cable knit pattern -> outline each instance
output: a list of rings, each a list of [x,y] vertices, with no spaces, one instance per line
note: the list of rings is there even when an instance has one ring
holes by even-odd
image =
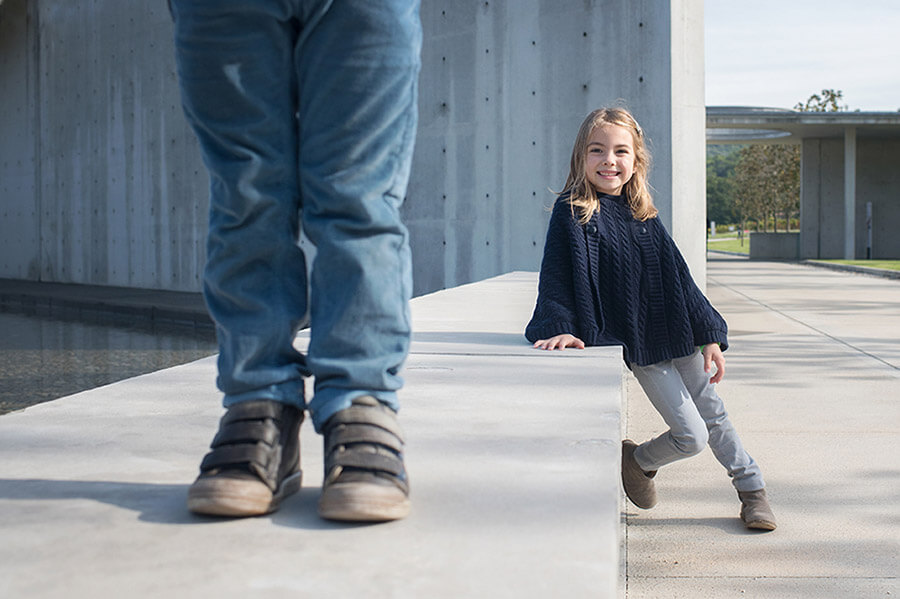
[[[633,218],[630,208],[621,196],[600,196],[600,209],[586,225],[580,225],[564,195],[557,200],[550,221],[541,268],[537,305],[524,334],[530,342],[564,333],[575,335],[589,345],[623,345],[625,362],[643,366],[691,354],[699,344],[720,343],[723,350],[727,349],[727,324],[695,284],[688,267],[676,245],[657,218],[642,222]]]

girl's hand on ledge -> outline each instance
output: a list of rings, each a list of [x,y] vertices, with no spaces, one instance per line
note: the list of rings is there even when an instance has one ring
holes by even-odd
[[[583,341],[576,337],[570,334],[561,334],[548,339],[539,340],[534,343],[533,347],[537,349],[548,350],[563,350],[568,347],[573,347],[579,349],[584,349],[585,345]]]

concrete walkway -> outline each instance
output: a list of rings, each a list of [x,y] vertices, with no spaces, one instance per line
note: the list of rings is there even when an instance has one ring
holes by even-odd
[[[194,517],[184,510],[184,496],[221,412],[212,358],[103,387],[0,417],[0,597],[367,597],[543,597],[716,598],[898,597],[900,468],[895,464],[900,448],[900,282],[785,263],[752,262],[710,254],[708,293],[731,326],[728,374],[720,389],[744,442],[763,467],[780,528],[768,534],[746,532],[737,518],[738,504],[726,476],[709,452],[663,469],[657,479],[662,503],[648,512],[621,502],[618,462],[622,389],[628,390],[628,435],[642,440],[662,430],[661,423],[629,374],[623,382],[619,348],[544,353],[531,350],[520,334],[533,306],[536,275],[516,273],[413,300],[416,336],[408,366],[401,419],[407,431],[414,509],[408,520],[383,525],[355,526],[323,522],[314,515],[321,475],[321,442],[306,423],[303,432],[304,489],[271,517],[232,521]]]
[[[536,274],[513,274],[413,300],[415,338],[406,371],[401,420],[408,436],[407,461],[413,488],[413,513],[404,521],[363,527],[324,522],[314,514],[322,473],[321,441],[306,422],[301,433],[305,487],[272,516],[239,521],[193,517],[184,507],[187,488],[215,430],[221,410],[212,358],[113,384],[0,417],[0,598],[162,597],[330,597],[334,598],[515,597],[614,597],[621,591],[620,542],[622,532],[618,466],[623,368],[618,347],[552,353],[533,351],[521,335],[535,302]]]
[[[780,528],[770,533],[749,533],[736,518],[739,505],[726,475],[709,451],[661,470],[656,480],[661,504],[648,512],[627,504],[627,595],[628,599],[691,598],[867,598],[900,596],[900,511],[900,322],[900,285],[899,281],[785,263],[755,262],[713,254],[708,265],[708,296],[729,322],[731,347],[727,353],[727,374],[719,389],[746,447],[762,466]],[[628,375],[628,435],[641,441],[663,430],[662,423],[633,378]]]

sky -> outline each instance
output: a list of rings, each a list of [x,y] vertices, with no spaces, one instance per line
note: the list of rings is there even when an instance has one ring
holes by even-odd
[[[742,106],[792,108],[825,88],[843,91],[843,103],[851,110],[895,112],[900,109],[900,0],[854,0],[839,2],[834,0],[704,0],[706,106]]]

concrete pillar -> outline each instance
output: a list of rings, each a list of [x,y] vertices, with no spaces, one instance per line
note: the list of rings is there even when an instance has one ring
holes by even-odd
[[[856,208],[856,131],[855,127],[846,127],[844,134],[844,259],[854,259],[856,252],[855,236],[856,230],[855,222]]]
[[[669,164],[657,162],[654,167],[654,186],[659,178],[670,180],[670,193],[667,197],[657,193],[656,199],[663,221],[680,248],[699,287],[705,291],[706,283],[706,161],[704,74],[704,10],[702,0],[671,0],[670,5],[670,62],[668,75],[671,79],[669,113],[671,121],[671,136],[667,139],[655,139],[656,148],[665,146]],[[654,158],[662,157],[657,150]]]

